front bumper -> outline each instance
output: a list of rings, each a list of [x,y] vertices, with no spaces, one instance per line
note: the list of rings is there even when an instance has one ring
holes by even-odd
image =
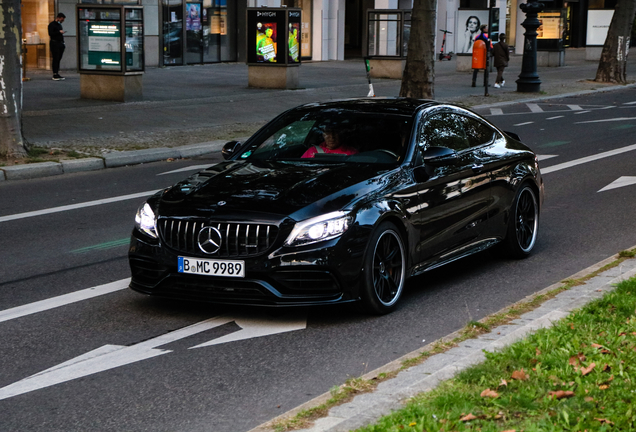
[[[220,277],[177,273],[177,263],[180,253],[161,244],[148,241],[144,235],[134,231],[131,239],[129,258],[132,277],[130,288],[138,292],[154,296],[215,303],[272,306],[296,306],[326,304],[354,301],[359,299],[358,279],[362,264],[363,248],[352,249],[352,243],[342,238],[336,239],[318,244],[311,248],[280,248],[261,255],[243,258],[245,262],[246,273],[245,278]],[[362,244],[358,240],[354,244]]]

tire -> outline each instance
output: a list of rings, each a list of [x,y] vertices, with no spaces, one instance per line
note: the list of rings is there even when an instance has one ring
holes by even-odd
[[[526,258],[530,254],[536,243],[538,233],[539,221],[539,209],[537,195],[534,189],[525,182],[520,188],[516,195],[511,207],[507,230],[506,238],[502,244],[502,248],[506,256],[518,259]]]
[[[371,235],[364,260],[364,266],[362,272],[362,302],[363,308],[366,312],[379,315],[386,314],[394,310],[404,288],[406,272],[406,260],[404,243],[398,230],[392,223],[382,222]]]

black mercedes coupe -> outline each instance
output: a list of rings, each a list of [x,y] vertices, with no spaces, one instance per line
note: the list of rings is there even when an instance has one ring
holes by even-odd
[[[149,295],[217,303],[275,306],[312,305],[359,301],[369,313],[387,313],[394,309],[403,291],[406,279],[494,246],[511,258],[528,257],[537,242],[540,209],[543,199],[543,184],[536,156],[515,134],[503,131],[475,113],[461,107],[432,101],[398,98],[370,98],[303,105],[280,114],[243,143],[229,142],[223,147],[224,162],[214,165],[150,197],[137,212],[129,252],[133,290]]]

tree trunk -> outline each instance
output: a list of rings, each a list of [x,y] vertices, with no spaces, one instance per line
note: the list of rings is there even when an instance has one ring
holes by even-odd
[[[22,101],[22,90],[21,37],[21,4],[19,0],[0,0],[0,158],[25,156],[26,152],[22,136],[21,123]]]
[[[405,68],[403,74],[400,92],[401,97],[423,98],[430,99],[434,98],[434,89],[435,39],[436,17],[437,0],[414,0],[412,12],[410,38],[408,44],[408,50]]]
[[[626,75],[627,53],[630,43],[630,37],[636,11],[636,0],[618,0],[608,32],[597,71],[595,81],[606,82],[626,83]]]

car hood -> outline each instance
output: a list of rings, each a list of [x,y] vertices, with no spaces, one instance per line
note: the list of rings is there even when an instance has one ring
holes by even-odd
[[[378,187],[377,182],[370,180],[388,170],[386,166],[365,164],[359,165],[308,162],[304,163],[228,161],[213,166],[200,172],[164,191],[158,203],[158,214],[162,216],[177,217],[212,217],[216,215],[227,217],[233,214],[237,217],[249,219],[251,215],[261,215],[268,214],[277,219],[283,216],[291,215],[301,209],[314,204],[321,213],[343,209],[353,201]]]

